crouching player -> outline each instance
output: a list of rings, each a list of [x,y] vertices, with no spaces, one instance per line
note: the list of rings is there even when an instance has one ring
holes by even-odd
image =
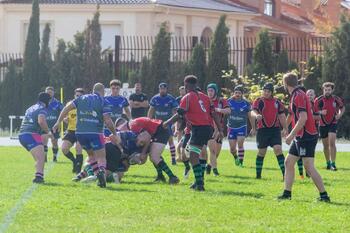
[[[45,157],[44,148],[42,140],[40,133],[42,131],[52,137],[46,121],[47,109],[49,102],[50,98],[49,94],[43,92],[39,94],[37,103],[26,110],[24,119],[21,124],[19,136],[19,140],[22,146],[28,150],[32,155],[36,163],[35,165],[36,169],[35,177],[32,183],[44,183],[44,169]]]

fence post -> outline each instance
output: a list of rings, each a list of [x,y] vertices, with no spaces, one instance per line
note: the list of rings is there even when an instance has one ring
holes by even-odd
[[[120,50],[120,44],[121,38],[118,34],[116,37],[115,35],[115,59],[114,74],[116,79],[118,79],[119,73],[119,66]]]
[[[194,48],[198,43],[198,37],[194,36],[192,38],[192,48]]]

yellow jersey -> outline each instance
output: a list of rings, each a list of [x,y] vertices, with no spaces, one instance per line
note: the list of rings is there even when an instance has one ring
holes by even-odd
[[[78,110],[74,109],[70,111],[69,110],[68,117],[68,125],[67,130],[72,131],[76,131],[77,117],[77,111]]]

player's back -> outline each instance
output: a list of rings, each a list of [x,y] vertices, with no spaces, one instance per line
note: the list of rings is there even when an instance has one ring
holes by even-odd
[[[47,112],[47,108],[42,104],[38,103],[34,105],[33,105],[26,110],[24,118],[21,124],[20,131],[20,133],[25,133],[23,132],[29,133],[27,132],[34,133],[40,133],[41,130],[38,121],[38,117],[41,113],[42,114],[46,116]]]
[[[185,110],[186,114],[186,120],[188,120],[192,126],[211,126],[212,124],[212,119],[211,114],[213,110],[213,107],[211,103],[210,99],[207,95],[203,94],[205,93],[192,91],[188,93],[182,98],[180,105],[181,108]]]

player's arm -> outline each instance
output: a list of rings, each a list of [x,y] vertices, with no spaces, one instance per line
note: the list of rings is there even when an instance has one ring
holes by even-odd
[[[139,102],[140,106],[140,107],[147,108],[149,105],[149,101],[147,100],[142,101],[144,102]]]
[[[221,113],[222,114],[227,115],[231,114],[231,109],[228,107],[224,107],[226,108],[215,108],[215,112]]]
[[[252,110],[248,112],[248,117],[252,130],[251,128],[251,133],[254,134],[255,134],[256,130],[256,118],[257,117],[253,116],[253,112],[255,111]]]
[[[345,112],[345,106],[341,106],[341,108],[339,108],[338,112],[335,117],[338,121],[341,117],[342,117]]]
[[[155,109],[154,107],[150,106],[147,116],[147,117],[152,119],[154,117]]]
[[[292,122],[292,115],[289,113],[286,118],[286,122],[287,128]]]
[[[59,126],[65,117],[67,117],[68,113],[72,110],[76,108],[74,103],[72,102],[71,102],[65,106],[61,112],[58,118],[56,123],[55,124],[52,129],[54,133],[55,132],[59,129]]]
[[[46,118],[47,117],[43,114],[39,114],[38,117],[38,123],[40,127],[45,134],[50,134],[50,130],[47,123]]]
[[[103,119],[105,123],[106,126],[115,137],[116,134],[115,126],[109,113],[104,113],[103,115]],[[115,141],[113,142],[117,143],[117,139],[116,138],[114,139]]]
[[[284,113],[280,113],[278,116],[279,121],[283,129],[283,135],[286,135],[288,131],[287,119],[285,114]]]
[[[298,132],[304,127],[307,120],[307,112],[305,111],[303,111],[299,113],[299,118],[297,122],[289,134],[286,139],[286,143],[289,144],[290,144]]]
[[[129,121],[131,118],[131,112],[129,106],[125,106],[127,107],[124,107],[124,111]]]

